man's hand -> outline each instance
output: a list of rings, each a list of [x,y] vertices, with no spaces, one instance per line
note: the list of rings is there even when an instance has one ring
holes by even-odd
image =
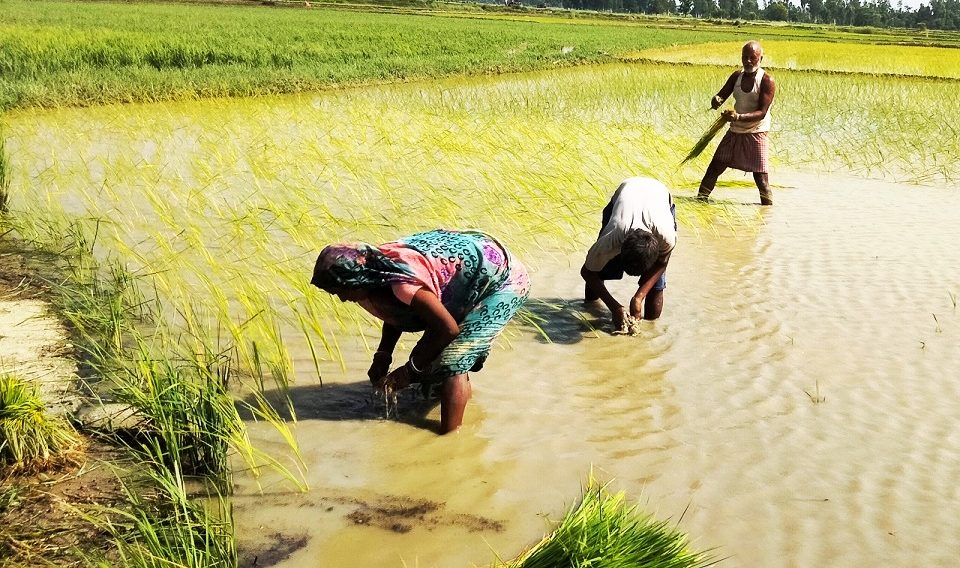
[[[721,98],[720,95],[715,95],[711,100],[711,109],[714,110],[718,109],[723,103],[725,100]]]
[[[732,122],[737,121],[739,117],[738,113],[732,109],[726,109],[721,112],[721,116],[728,122]]]
[[[391,362],[392,362],[392,355],[384,351],[378,351],[374,354],[372,363],[367,373],[371,382],[375,383],[381,380],[388,374]]]
[[[633,317],[638,319],[642,318],[642,312],[645,300],[645,295],[636,294],[631,298],[630,307],[630,315]]]
[[[612,310],[612,316],[614,331],[618,331],[623,329],[625,324],[626,316],[626,312],[623,306],[618,306],[616,309]]]

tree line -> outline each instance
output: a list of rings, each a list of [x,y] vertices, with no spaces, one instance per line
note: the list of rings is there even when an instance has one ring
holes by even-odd
[[[954,30],[960,29],[960,0],[931,0],[915,9],[903,5],[901,0],[894,6],[887,0],[799,0],[799,5],[790,0],[763,0],[762,7],[759,0],[549,0],[544,4],[557,5],[564,8],[632,13],[688,15],[701,18],[719,18],[749,20],[761,19],[765,20],[833,24],[839,25]]]

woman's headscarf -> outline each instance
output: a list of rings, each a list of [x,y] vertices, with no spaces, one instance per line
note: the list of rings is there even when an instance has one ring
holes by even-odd
[[[327,291],[336,290],[369,290],[386,286],[395,283],[416,283],[413,272],[406,264],[390,258],[377,248],[365,243],[356,244],[335,244],[324,247],[317,259],[311,283],[319,288]]]

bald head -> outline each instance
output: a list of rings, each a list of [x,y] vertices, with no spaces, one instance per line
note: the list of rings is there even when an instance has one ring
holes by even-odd
[[[742,52],[750,51],[758,54],[762,56],[763,51],[761,46],[759,42],[755,40],[751,40],[743,45]]]
[[[745,72],[749,73],[756,72],[763,55],[762,48],[759,42],[754,40],[752,40],[743,45],[741,58]]]

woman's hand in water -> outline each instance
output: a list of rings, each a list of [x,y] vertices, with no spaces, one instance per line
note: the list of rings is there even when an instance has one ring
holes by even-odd
[[[384,351],[377,351],[374,355],[371,365],[368,371],[368,376],[371,382],[376,383],[386,377],[389,371],[390,365],[392,362],[392,355]]]
[[[395,369],[384,377],[374,382],[374,389],[381,390],[388,392],[395,392],[407,387],[411,382],[410,372],[405,364]]]

